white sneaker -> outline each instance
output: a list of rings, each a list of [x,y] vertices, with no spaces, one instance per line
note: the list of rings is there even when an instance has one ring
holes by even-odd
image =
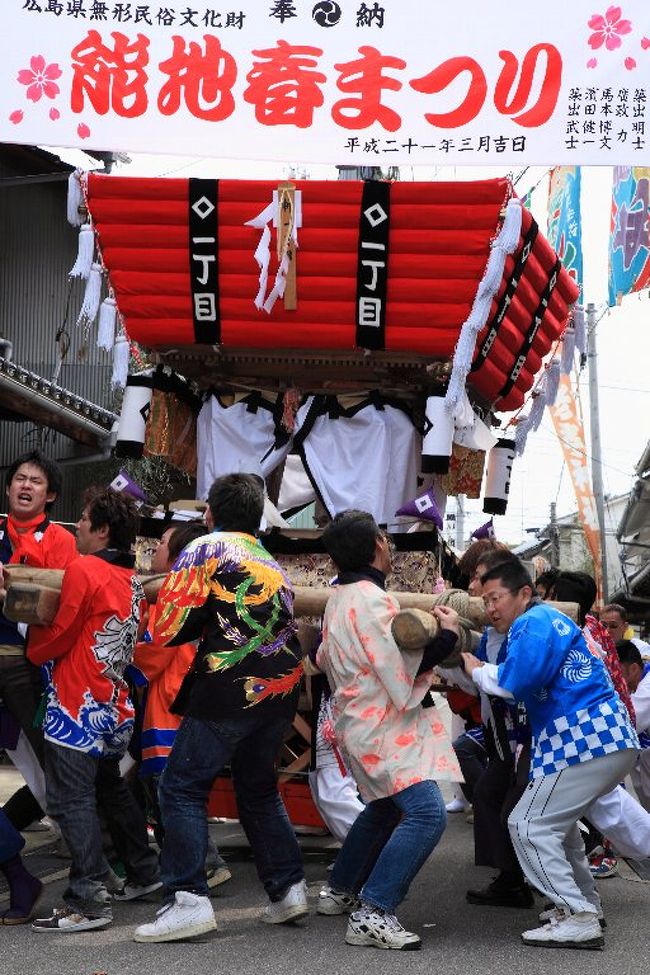
[[[548,922],[540,927],[523,932],[522,941],[527,945],[547,947],[557,947],[587,949],[598,949],[604,947],[604,939],[596,912],[583,912],[572,914],[561,913],[550,917]]]
[[[446,811],[453,814],[467,812],[470,808],[469,804],[463,799],[457,797],[445,804]]]
[[[559,920],[560,920],[566,916],[566,911],[549,904],[549,906],[539,914],[539,921],[543,923],[549,923],[554,916]],[[606,922],[602,908],[598,908],[597,917],[602,930],[606,926]]]
[[[407,950],[418,950],[421,946],[421,939],[414,933],[406,931],[394,915],[390,915],[376,909],[362,908],[350,915],[345,940],[348,945],[367,946],[373,946],[382,949]]]
[[[73,908],[67,907],[62,909],[55,909],[49,918],[37,918],[32,923],[32,930],[40,932],[72,933],[76,931],[83,931],[107,928],[112,922],[112,916],[88,916],[80,913]]]
[[[262,915],[262,919],[265,923],[278,924],[297,920],[308,915],[309,911],[308,907],[306,882],[302,880],[289,888],[283,899],[277,902],[269,902]]]
[[[319,897],[316,910],[318,914],[332,916],[352,913],[360,908],[360,903],[358,897],[343,892],[335,891],[330,885],[325,885],[319,893]]]
[[[153,892],[159,890],[162,886],[162,881],[159,880],[147,885],[139,885],[131,884],[126,882],[120,890],[113,893],[114,900],[125,902],[140,899]]]
[[[209,898],[184,891],[177,891],[174,896],[174,901],[166,905],[158,911],[154,922],[138,926],[134,934],[134,942],[165,942],[189,938],[215,930],[217,926],[211,903]]]

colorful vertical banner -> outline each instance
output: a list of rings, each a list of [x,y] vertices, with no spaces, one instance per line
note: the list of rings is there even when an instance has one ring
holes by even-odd
[[[573,484],[579,516],[588,548],[592,557],[599,602],[602,597],[602,577],[600,535],[597,511],[586,454],[586,443],[583,423],[577,407],[569,375],[561,376],[555,403],[549,409]],[[580,168],[560,166],[551,170],[548,210],[548,237],[568,271],[580,289],[580,301],[582,301],[583,268],[580,197],[581,179]]]
[[[586,446],[583,422],[578,413],[569,375],[562,375],[555,403],[550,409],[556,432],[561,444],[565,460],[570,473],[576,497],[579,517],[584,533],[586,542],[593,561],[595,579],[598,589],[598,601],[602,599],[602,576],[600,534],[597,510],[592,488],[589,468],[587,462]]]
[[[650,168],[614,167],[609,249],[609,306],[620,304],[623,296],[650,287]]]
[[[563,264],[580,288],[580,303],[582,300],[583,261],[582,252],[580,194],[581,188],[581,169],[576,166],[559,166],[551,169],[548,209],[548,239],[557,252]]]

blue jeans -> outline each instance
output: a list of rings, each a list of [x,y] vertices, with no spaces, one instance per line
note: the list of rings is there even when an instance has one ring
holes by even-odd
[[[125,865],[129,883],[146,885],[158,880],[159,873],[156,853],[149,848],[145,819],[132,792],[121,777],[117,758],[102,758],[45,741],[45,763],[47,811],[57,822],[71,855],[71,862],[68,885],[63,895],[64,902],[85,915],[111,917],[111,899],[104,882],[109,868],[103,850],[98,804],[104,814],[116,852]]]
[[[21,834],[17,831],[0,807],[0,866],[17,855],[26,843]]]
[[[332,870],[331,885],[336,890],[358,895],[363,902],[393,914],[404,899],[413,880],[437,844],[446,826],[446,810],[440,790],[434,781],[428,780],[416,784],[387,798],[371,801],[359,815],[352,826]]]
[[[208,893],[205,871],[208,834],[206,810],[208,797],[215,778],[226,764],[230,764],[241,824],[250,843],[259,877],[271,901],[280,901],[290,887],[304,878],[301,853],[277,787],[275,765],[278,752],[290,723],[286,717],[269,717],[263,713],[256,715],[254,709],[215,723],[185,716],[177,735],[160,783],[159,798],[165,832],[161,861],[164,899],[169,902],[177,890],[189,891],[205,897]]]

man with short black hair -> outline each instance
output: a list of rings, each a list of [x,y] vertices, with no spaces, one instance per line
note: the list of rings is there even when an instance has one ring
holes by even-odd
[[[7,470],[6,478],[7,516],[0,518],[0,604],[4,598],[2,565],[22,565],[38,568],[65,569],[78,555],[73,535],[62,526],[51,523],[48,514],[61,489],[62,478],[59,466],[38,450],[31,450],[16,459]],[[43,691],[40,671],[25,658],[25,627],[7,619],[0,610],[0,695],[7,709],[18,723],[34,754],[33,767],[23,773],[30,779],[30,773],[42,783],[42,773],[37,763],[43,764],[43,739],[41,730],[33,725]],[[29,787],[23,786],[5,803],[4,811],[14,826],[20,831],[45,814]]]
[[[612,685],[601,660],[590,654],[580,627],[547,603],[533,602],[534,586],[522,564],[506,563],[483,574],[483,597],[490,624],[507,637],[506,660],[500,665],[483,664],[470,654],[463,654],[465,668],[482,690],[525,703],[533,735],[531,783],[507,821],[520,864],[530,882],[556,906],[539,917],[546,923],[521,935],[525,944],[548,947],[597,948],[605,943],[599,923],[600,901],[576,823],[597,797],[611,791],[628,773],[636,760],[638,741],[627,712]]]
[[[604,606],[600,616],[600,620],[604,627],[609,631],[612,638],[615,642],[624,638],[624,635],[629,626],[626,611],[622,605],[615,603],[611,603]]]
[[[600,615],[601,622],[605,628],[609,630],[611,638],[615,642],[625,639],[627,634],[631,642],[639,649],[641,656],[650,659],[650,644],[639,638],[630,635],[632,632],[625,607],[617,603],[610,603],[605,606]]]
[[[636,725],[641,748],[637,764],[631,773],[632,782],[640,802],[646,810],[650,811],[650,662],[645,662],[637,645],[630,640],[617,641],[616,647],[623,674],[630,690],[636,716]]]
[[[107,927],[112,921],[111,899],[106,884],[109,868],[103,853],[97,803],[106,816],[113,843],[127,870],[127,882],[121,897],[128,901],[159,888],[157,857],[149,847],[143,814],[120,774],[118,765],[132,734],[134,709],[122,674],[132,659],[141,616],[146,608],[143,589],[135,574],[131,547],[135,539],[138,513],[131,498],[108,489],[89,489],[77,528],[77,548],[83,557],[74,561],[64,573],[58,612],[50,625],[30,628],[28,655],[31,662],[50,666],[44,723],[47,811],[56,819],[71,855],[70,877],[63,898],[67,907],[32,923],[35,931],[73,932]]]
[[[458,637],[458,615],[449,607],[436,607],[433,612],[442,629],[423,651],[402,654],[391,633],[391,623],[400,606],[385,590],[385,578],[391,568],[390,542],[369,513],[353,510],[338,513],[322,534],[323,545],[338,569],[337,584],[327,603],[323,624],[323,639],[317,653],[317,665],[323,670],[332,689],[332,710],[336,739],[366,804],[352,825],[333,868],[329,884],[321,890],[317,911],[326,915],[350,914],[345,940],[347,944],[393,950],[416,950],[422,945],[418,934],[405,930],[395,915],[416,875],[440,839],[446,824],[446,810],[436,779],[461,780],[460,770],[436,707],[421,707],[433,680],[433,667],[451,654]]]
[[[136,928],[136,942],[162,942],[188,938],[214,929],[217,925],[209,898],[205,867],[208,834],[206,808],[212,784],[224,765],[230,763],[241,822],[251,845],[259,876],[270,899],[261,919],[272,924],[298,920],[309,912],[300,850],[277,788],[275,765],[278,752],[296,711],[302,670],[302,655],[293,618],[293,594],[288,577],[255,537],[263,514],[264,494],[262,478],[239,472],[216,479],[209,492],[206,522],[210,533],[187,546],[176,561],[158,596],[154,641],[168,645],[200,639],[195,662],[179,693],[173,710],[184,715],[161,779],[159,797],[165,832],[161,863],[165,904],[153,922]]]
[[[466,900],[472,905],[517,908],[528,908],[534,905],[533,893],[526,882],[515,852],[507,825],[507,817],[519,800],[527,784],[530,764],[530,731],[524,706],[481,692],[481,710],[485,728],[485,747],[488,761],[473,789],[475,865],[495,867],[500,872],[484,887],[473,887],[466,891]],[[508,549],[483,550],[476,563],[474,574],[470,582],[470,595],[479,596],[483,590],[482,580],[487,572],[508,562],[520,564],[518,558]],[[477,658],[485,663],[500,664],[506,660],[507,642],[504,634],[489,626],[485,630],[476,653]]]

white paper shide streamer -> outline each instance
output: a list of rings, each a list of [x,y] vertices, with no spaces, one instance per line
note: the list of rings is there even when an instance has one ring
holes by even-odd
[[[279,257],[279,263],[272,288],[267,297],[268,279],[269,275],[271,234],[270,224],[276,227],[279,203],[278,191],[274,191],[272,202],[255,217],[246,222],[245,226],[250,226],[262,230],[261,236],[254,254],[255,259],[260,269],[258,291],[254,301],[256,308],[270,313],[277,299],[283,297],[286,287],[286,278],[289,266],[288,245],[298,248],[298,228],[302,226],[302,192],[297,190],[294,194],[294,209],[292,223],[287,233],[284,251]]]

